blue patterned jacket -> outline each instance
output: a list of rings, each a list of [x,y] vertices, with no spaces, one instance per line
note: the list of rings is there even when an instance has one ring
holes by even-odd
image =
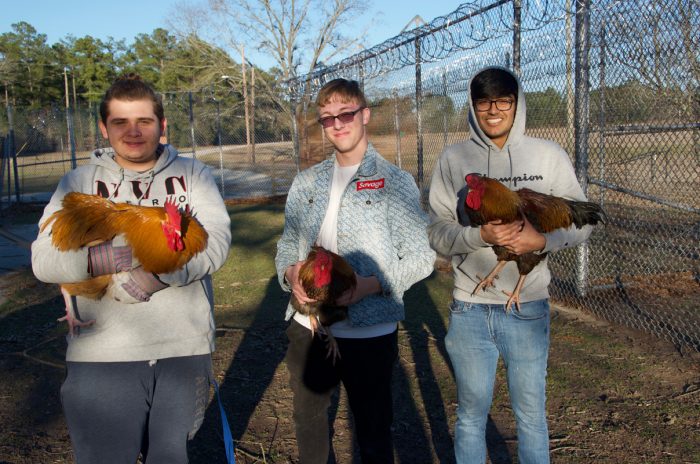
[[[338,253],[346,259],[359,275],[377,277],[382,286],[383,294],[366,297],[349,308],[349,317],[352,325],[359,327],[404,320],[403,294],[411,286],[432,273],[435,253],[429,246],[427,234],[428,217],[421,209],[418,189],[411,175],[385,160],[370,143],[356,174],[343,194],[338,215]],[[332,157],[298,174],[294,180],[288,195],[285,211],[285,225],[283,234],[277,245],[276,266],[280,284],[285,291],[292,291],[283,276],[287,268],[306,257],[317,238],[327,207],[334,162]],[[292,318],[294,310],[290,304],[287,309],[286,319]]]

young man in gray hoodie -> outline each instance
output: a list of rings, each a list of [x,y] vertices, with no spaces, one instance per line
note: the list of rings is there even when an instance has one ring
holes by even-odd
[[[507,224],[493,223],[471,227],[464,211],[465,176],[470,173],[479,173],[498,180],[513,190],[526,187],[536,191],[576,200],[586,200],[567,154],[556,142],[525,136],[526,107],[524,94],[516,76],[506,69],[491,67],[478,72],[469,83],[469,112],[470,138],[463,143],[448,147],[441,155],[433,174],[430,189],[431,224],[428,229],[431,245],[438,253],[451,258],[454,277],[453,301],[450,307],[450,325],[446,340],[446,347],[454,367],[459,399],[455,437],[455,453],[459,464],[484,463],[486,458],[485,428],[491,404],[498,357],[502,356],[506,367],[510,397],[517,424],[519,462],[525,464],[549,463],[548,432],[545,407],[545,383],[549,342],[549,320],[548,287],[550,275],[546,259],[528,275],[520,295],[520,310],[507,311],[505,304],[519,277],[516,264],[507,264],[493,286],[472,294],[476,286],[496,264],[496,256],[490,246],[500,244],[516,254],[531,252],[552,252],[579,244],[588,238],[592,227],[561,229],[541,235],[525,220]]]
[[[150,206],[163,206],[167,198],[182,208],[189,207],[208,234],[207,248],[192,258],[184,267],[172,273],[156,275],[145,272],[131,256],[131,248],[115,240],[75,251],[61,252],[52,244],[50,225],[40,233],[32,246],[32,269],[39,280],[57,284],[83,281],[98,275],[114,274],[122,278],[113,285],[116,294],[96,301],[78,296],[73,298],[73,306],[83,321],[94,320],[93,325],[81,327],[78,334],[67,337],[67,376],[61,388],[61,399],[77,463],[134,463],[141,453],[145,463],[188,463],[187,442],[201,425],[208,398],[214,337],[212,273],[221,267],[227,258],[231,237],[229,216],[209,169],[197,160],[179,157],[174,148],[158,143],[167,125],[160,97],[136,75],[119,78],[108,90],[100,107],[100,129],[112,148],[95,150],[89,163],[65,174],[44,211],[40,224],[61,207],[63,196],[74,191],[99,195],[114,201]]]

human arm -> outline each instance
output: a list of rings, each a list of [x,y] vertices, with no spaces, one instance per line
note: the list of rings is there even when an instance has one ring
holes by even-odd
[[[277,244],[277,250],[275,258],[276,269],[280,286],[286,292],[291,292],[292,288],[291,284],[295,279],[298,283],[298,269],[301,265],[300,242],[301,238],[300,234],[303,218],[303,207],[299,175],[294,180],[289,190],[285,207],[285,219],[283,233]],[[296,265],[296,278],[286,276],[289,268]]]
[[[458,203],[463,202],[463,198],[459,197],[458,193],[464,186],[460,184],[456,186],[453,179],[463,177],[457,173],[452,173],[448,158],[450,153],[446,150],[440,157],[432,175],[429,195],[430,217],[431,222],[428,228],[428,234],[431,247],[441,255],[446,256],[469,253],[491,245],[482,238],[479,226],[465,226],[460,224],[457,211],[464,206]]]
[[[390,198],[388,199],[387,216],[389,224],[392,250],[396,258],[386,274],[382,273],[374,277],[379,281],[382,294],[386,296],[402,294],[415,283],[431,274],[435,259],[435,252],[431,249],[427,234],[428,218],[425,212],[421,208],[420,194],[414,180],[410,174],[400,170],[391,183]],[[368,290],[372,290],[372,282],[367,282]]]
[[[526,218],[522,218],[524,219],[504,224],[497,222],[490,222],[480,227],[481,235],[485,242],[495,245],[499,245],[505,247],[508,251],[517,255],[521,255],[530,252],[539,252],[544,248],[546,241],[544,234],[538,232]]]
[[[336,304],[343,306],[349,306],[358,302],[367,296],[374,295],[382,293],[382,288],[379,279],[375,276],[370,276],[366,277],[355,274],[357,283],[355,289],[349,289],[338,298],[336,300]]]

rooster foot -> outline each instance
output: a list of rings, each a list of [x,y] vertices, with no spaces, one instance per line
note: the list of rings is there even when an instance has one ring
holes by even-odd
[[[326,330],[317,318],[316,316],[310,314],[309,319],[310,323],[311,337],[313,338],[317,332],[321,335],[326,335]]]
[[[326,331],[326,338],[327,352],[326,359],[330,359],[334,366],[336,361],[341,358],[337,341],[328,328]]]
[[[83,321],[73,316],[67,308],[66,315],[56,320],[59,322],[67,322],[69,329],[69,334],[71,338],[74,337],[80,333],[80,329],[84,327],[88,327],[92,326],[96,322],[93,320]],[[77,332],[75,331],[77,327]]]
[[[479,275],[475,276],[480,279],[480,281],[475,287],[471,294],[471,295],[475,295],[478,291],[483,290],[485,290],[490,287],[494,287],[495,286],[494,282],[494,278],[498,278],[498,275],[493,278],[488,278],[482,279]]]
[[[516,292],[510,293],[503,290],[502,292],[508,296],[509,296],[509,298],[506,303],[505,305],[506,311],[506,313],[510,312],[512,304],[515,303],[516,309],[519,313],[520,311],[520,297],[519,292]]]

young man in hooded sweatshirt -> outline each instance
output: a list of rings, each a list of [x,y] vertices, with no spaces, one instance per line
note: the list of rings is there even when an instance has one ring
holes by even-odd
[[[123,273],[122,285],[116,284],[114,298],[105,297],[98,301],[77,296],[72,302],[83,321],[94,320],[94,324],[67,338],[67,376],[61,388],[61,398],[76,461],[80,463],[134,463],[141,453],[146,464],[187,463],[187,442],[201,425],[208,396],[214,338],[212,273],[221,267],[227,258],[231,237],[229,216],[209,169],[194,159],[181,158],[171,146],[158,143],[167,125],[160,97],[136,75],[130,75],[116,80],[106,93],[100,108],[100,129],[112,148],[95,150],[88,163],[63,176],[39,223],[62,207],[63,196],[74,191],[99,195],[118,203],[125,202],[147,206],[163,206],[167,199],[174,200],[180,209],[189,206],[209,235],[206,249],[195,256],[181,269],[169,274],[154,275],[146,272],[132,259],[130,247],[118,239],[75,251],[61,252],[51,243],[51,226],[40,233],[32,246],[33,271],[39,280],[58,284],[82,281],[97,275]]]
[[[517,254],[532,252],[552,252],[579,244],[589,237],[592,227],[561,229],[542,235],[525,220],[507,224],[493,223],[471,227],[463,211],[465,176],[470,173],[479,173],[498,180],[514,190],[525,187],[540,192],[576,200],[585,200],[567,153],[554,142],[524,135],[526,116],[525,96],[515,75],[506,69],[488,68],[476,73],[469,85],[469,111],[470,137],[466,142],[448,147],[441,155],[432,177],[429,197],[431,212],[429,236],[432,247],[440,254],[451,257],[454,276],[453,302],[450,307],[450,325],[446,340],[446,347],[454,367],[459,399],[455,437],[455,453],[459,464],[484,463],[486,458],[485,428],[491,404],[498,357],[502,355],[507,372],[508,387],[517,425],[519,462],[525,464],[549,463],[548,431],[545,408],[545,382],[549,343],[549,321],[548,286],[551,277],[545,259],[528,276],[522,289],[520,310],[506,311],[505,304],[519,277],[516,265],[510,263],[501,272],[494,286],[471,295],[477,284],[496,264],[496,256],[491,247],[497,243]]]

